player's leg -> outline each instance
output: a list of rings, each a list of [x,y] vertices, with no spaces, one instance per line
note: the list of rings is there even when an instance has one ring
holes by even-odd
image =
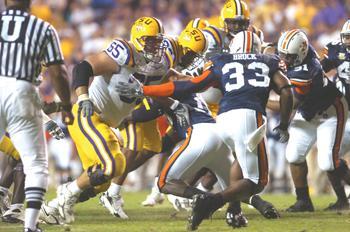
[[[246,140],[249,135],[258,131],[257,129],[263,125],[263,117],[261,113],[258,113],[252,110],[241,109],[239,110],[233,110],[219,115],[217,122],[218,131],[223,140],[231,149],[231,150],[236,152],[236,159],[239,165],[234,165],[233,170],[238,176],[241,168],[243,178],[237,180],[231,183],[225,190],[214,195],[200,195],[195,197],[192,215],[189,225],[191,229],[196,229],[203,219],[207,218],[214,212],[221,207],[227,202],[241,201],[263,190],[264,186],[267,184],[268,172],[268,166],[265,142],[263,136],[261,141],[256,144],[256,148],[252,151],[248,150],[246,144]],[[230,123],[233,119],[236,123]]]
[[[126,159],[126,165],[125,170],[121,176],[113,178],[109,187],[107,191],[103,193],[100,197],[100,203],[106,208],[114,215],[123,219],[128,219],[127,215],[124,211],[122,207],[124,204],[124,200],[122,199],[121,192],[122,186],[128,174],[131,170],[132,164],[134,163],[138,153],[142,150],[143,142],[143,124],[139,123],[127,122],[123,129],[121,130],[121,134],[123,138],[123,153]]]
[[[74,220],[73,207],[82,191],[91,187],[102,185],[109,182],[113,178],[121,175],[125,169],[125,159],[120,150],[118,141],[116,136],[108,125],[103,122],[96,113],[90,117],[83,117],[77,110],[78,106],[74,104],[73,111],[76,120],[68,128],[73,140],[77,146],[80,157],[83,163],[84,172],[73,182],[61,186],[57,189],[59,212],[67,224]]]
[[[0,178],[0,216],[2,216],[8,208],[9,206],[7,200],[8,202],[8,197],[9,189],[13,182],[13,176],[15,166],[18,161],[13,158],[10,156],[4,154],[7,162],[7,164],[2,171],[2,174]]]
[[[7,222],[12,223],[22,222],[24,219],[24,205],[25,195],[24,190],[25,176],[23,170],[23,165],[21,161],[22,160],[19,160],[14,168],[14,170],[13,177],[14,181],[13,195],[10,207],[9,208],[3,215],[3,221]]]
[[[214,160],[213,155],[218,159],[223,155],[217,152],[218,147],[221,147],[217,144],[222,141],[215,135],[214,124],[210,124],[200,123],[202,124],[197,124],[190,128],[186,139],[178,149],[171,155],[160,174],[158,184],[158,186],[163,193],[168,193],[186,198],[190,198],[199,193],[204,193],[198,189],[187,184],[184,180],[187,180],[193,177],[201,168],[209,165],[210,161]],[[226,172],[229,173],[229,168]]]
[[[325,210],[345,210],[349,209],[349,203],[345,193],[344,187],[341,181],[349,176],[349,169],[345,161],[339,158],[339,154],[341,143],[343,137],[344,131],[347,115],[347,104],[342,104],[341,100],[336,100],[334,105],[329,108],[326,112],[329,118],[318,127],[317,132],[318,142],[317,140],[318,156],[318,162],[320,169],[327,172],[328,178],[337,197],[337,201],[334,203],[329,205]]]

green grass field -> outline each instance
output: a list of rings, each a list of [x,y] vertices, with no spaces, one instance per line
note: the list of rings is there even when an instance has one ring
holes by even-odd
[[[125,221],[112,217],[103,207],[98,204],[98,198],[94,199],[76,206],[76,222],[66,229],[62,226],[52,226],[42,225],[43,231],[60,231],[85,232],[95,232],[99,231],[103,232],[116,231],[120,232],[124,231],[147,232],[186,231],[187,219],[188,212],[181,212],[175,215],[175,211],[170,204],[166,201],[161,205],[151,208],[146,208],[140,205],[145,198],[148,192],[140,192],[138,193],[124,193],[125,206],[125,210],[131,219]],[[330,202],[334,201],[334,197],[328,196],[313,197],[314,206],[316,207],[316,213],[303,213],[293,214],[281,211],[294,202],[294,196],[290,195],[263,195],[263,198],[269,200],[280,210],[281,218],[276,220],[269,220],[264,218],[256,211],[245,206],[243,210],[249,221],[249,226],[238,230],[246,232],[251,231],[262,231],[266,232],[275,231],[282,231],[305,232],[310,231],[315,232],[319,231],[324,232],[328,231],[333,232],[350,232],[350,212],[337,213],[335,212],[323,212],[322,209],[326,207]],[[217,232],[226,231],[230,231],[233,229],[226,225],[224,218],[224,210],[214,214],[213,219],[204,221],[200,226],[198,231],[213,231]],[[13,225],[0,222],[0,231],[4,232],[21,231],[21,225]]]

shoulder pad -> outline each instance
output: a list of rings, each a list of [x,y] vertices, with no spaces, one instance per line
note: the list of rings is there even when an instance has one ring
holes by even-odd
[[[167,47],[166,49],[166,53],[167,57],[170,61],[170,65],[171,67],[175,67],[176,66],[179,59],[180,47],[177,40],[171,37],[167,36],[166,36],[164,40],[165,46]]]
[[[104,51],[119,65],[122,66],[126,65],[127,66],[132,66],[134,65],[134,61],[133,52],[131,44],[128,42],[122,39],[114,39]]]

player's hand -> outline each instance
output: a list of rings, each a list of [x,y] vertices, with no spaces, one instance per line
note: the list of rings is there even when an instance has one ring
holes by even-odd
[[[131,75],[130,76],[128,82],[120,81],[119,81],[115,87],[116,91],[122,96],[130,98],[136,97],[139,98],[143,97],[143,90],[142,85],[136,78]]]
[[[286,143],[289,139],[289,135],[288,128],[284,126],[279,125],[279,126],[276,127],[272,130],[277,133],[278,133],[279,137],[279,142],[284,143]]]
[[[44,124],[46,132],[47,130],[51,136],[58,140],[62,139],[66,136],[65,135],[63,131],[58,125],[55,121],[51,120]]]
[[[92,116],[94,111],[93,106],[93,104],[91,100],[90,99],[87,99],[79,101],[78,106],[79,106],[78,111],[78,113],[82,112],[83,117],[90,117]]]
[[[188,129],[187,128],[191,126],[190,121],[190,114],[189,112],[190,106],[186,104],[179,103],[178,105],[173,111],[176,117],[177,124],[182,128]]]
[[[71,103],[65,104],[61,102],[58,103],[59,107],[59,111],[61,111],[62,123],[63,121],[66,125],[70,125],[73,124],[74,118],[74,117],[71,111],[72,109],[72,105]]]

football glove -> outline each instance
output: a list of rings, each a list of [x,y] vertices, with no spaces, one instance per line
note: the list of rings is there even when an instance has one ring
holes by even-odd
[[[272,130],[277,133],[279,136],[279,142],[284,143],[286,143],[289,139],[289,134],[288,129],[283,127],[280,125],[279,125]]]
[[[190,106],[186,104],[179,103],[173,111],[173,112],[175,115],[177,123],[181,128],[187,129],[191,125],[190,120],[190,114],[189,109],[190,111]]]
[[[136,78],[131,75],[130,76],[128,82],[126,82],[120,81],[116,84],[115,89],[120,95],[126,97],[131,98],[135,97],[139,98],[143,97],[143,90],[142,85]]]
[[[55,121],[51,120],[44,124],[46,132],[47,130],[51,136],[58,140],[62,139],[66,136],[65,135],[63,131],[58,125]]]
[[[79,102],[79,104],[78,113],[82,112],[83,117],[90,117],[92,116],[94,111],[93,106],[93,104],[91,100],[90,99],[86,99]]]

